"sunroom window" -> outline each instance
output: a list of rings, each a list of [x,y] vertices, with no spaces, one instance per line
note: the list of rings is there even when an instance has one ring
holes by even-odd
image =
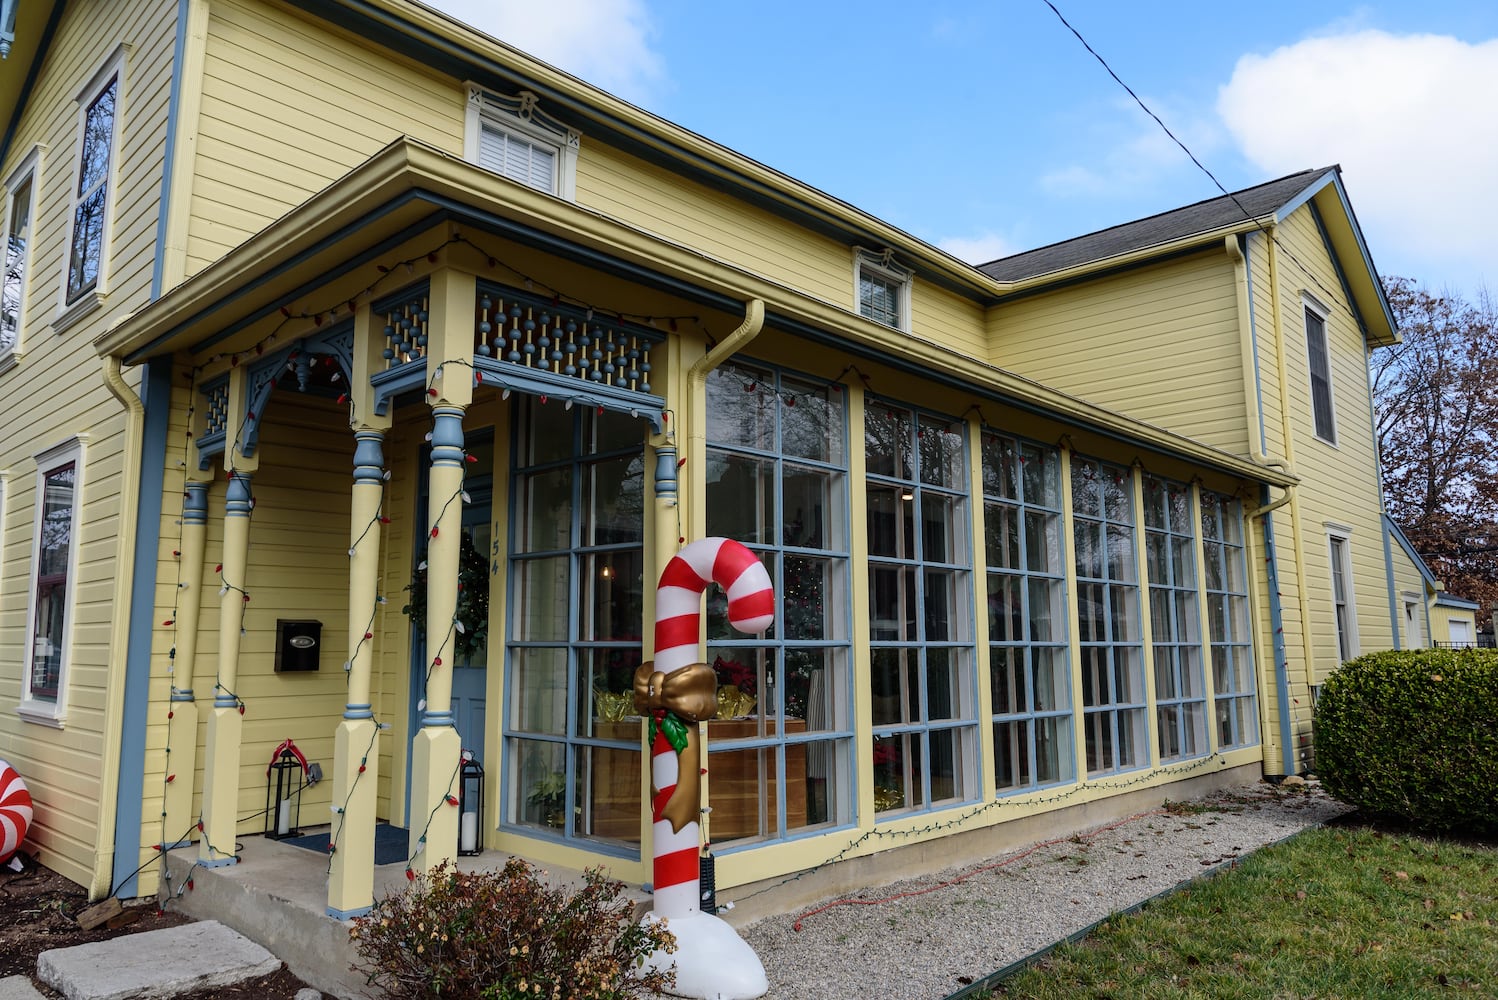
[[[865,411],[866,488],[873,746],[875,812],[895,813],[925,810],[978,797],[977,725],[973,630],[971,620],[971,568],[966,429],[963,423],[901,405],[870,400]]]
[[[1001,792],[1071,781],[1075,773],[1071,682],[1066,609],[1059,450],[985,431],[982,440],[990,668],[996,786]]]
[[[1241,502],[1233,498],[1203,491],[1200,498],[1209,636],[1212,664],[1218,749],[1254,744],[1259,741],[1256,705],[1256,680],[1248,610],[1247,577]]]
[[[719,718],[708,725],[710,826],[716,844],[771,840],[853,823],[852,742],[846,407],[841,386],[817,384],[768,367],[739,363],[716,369],[707,381],[706,527],[709,535],[739,539],[761,558],[776,588],[777,620],[762,637],[747,637],[729,629],[723,591],[710,588],[707,613],[708,661],[718,676]]]
[[[1140,620],[1132,470],[1076,456],[1072,462],[1072,494],[1074,517],[1075,565],[1078,596],[1078,634],[1082,667],[1083,722],[1089,776],[1142,767],[1148,763],[1146,704]]]
[[[1144,479],[1144,503],[1157,732],[1160,761],[1171,762],[1207,753],[1206,709],[1195,549],[1196,543],[1190,486],[1149,475]]]
[[[632,678],[641,661],[641,634],[644,605],[644,423],[623,415],[581,406],[569,413],[529,398],[518,410],[511,483],[513,502],[507,655],[506,760],[506,822],[546,836],[593,840],[628,851],[638,850],[641,816],[639,793],[641,724],[632,707]]]

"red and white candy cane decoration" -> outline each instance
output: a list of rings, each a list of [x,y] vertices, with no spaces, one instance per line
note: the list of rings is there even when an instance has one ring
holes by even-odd
[[[33,803],[26,786],[18,772],[6,761],[0,759],[0,865],[10,860],[22,843],[33,817]]]
[[[771,579],[756,555],[739,542],[712,536],[687,544],[668,564],[662,574],[656,596],[655,658],[651,677],[663,677],[665,689],[688,668],[711,671],[700,662],[699,648],[702,596],[710,582],[715,582],[727,593],[729,624],[742,633],[764,632],[774,621],[774,597]],[[653,708],[657,722],[651,757],[653,839],[654,913],[671,920],[699,911],[699,825],[695,814],[685,824],[673,823],[665,808],[676,793],[682,765],[697,769],[697,752],[680,759],[660,721],[666,710]],[[694,772],[683,780],[693,785],[689,799],[696,813],[700,775]],[[712,718],[716,711],[716,684],[709,679],[712,694],[710,706],[700,719]],[[697,720],[689,717],[688,737],[695,751]]]

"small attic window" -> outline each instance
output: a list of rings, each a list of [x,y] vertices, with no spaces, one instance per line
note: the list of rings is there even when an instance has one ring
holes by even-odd
[[[898,330],[909,330],[909,298],[911,273],[894,260],[892,251],[874,252],[855,248],[856,307],[861,316]]]
[[[465,130],[465,159],[513,181],[569,201],[575,200],[575,178],[580,135],[540,110],[538,97],[531,91],[521,91],[515,98],[497,94],[470,83]]]

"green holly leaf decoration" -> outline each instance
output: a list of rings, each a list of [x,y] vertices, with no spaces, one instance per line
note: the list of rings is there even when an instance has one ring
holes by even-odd
[[[688,731],[686,724],[673,713],[667,712],[661,722],[662,729],[667,739],[677,754],[681,754],[687,745]]]

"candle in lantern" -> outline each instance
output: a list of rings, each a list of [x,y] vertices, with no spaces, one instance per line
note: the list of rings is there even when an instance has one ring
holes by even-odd
[[[290,798],[283,798],[279,804],[277,827],[277,831],[278,835],[284,836],[288,834],[290,830]]]
[[[477,827],[478,815],[473,812],[466,812],[461,815],[460,850],[464,852],[472,852],[476,849],[478,831]]]

